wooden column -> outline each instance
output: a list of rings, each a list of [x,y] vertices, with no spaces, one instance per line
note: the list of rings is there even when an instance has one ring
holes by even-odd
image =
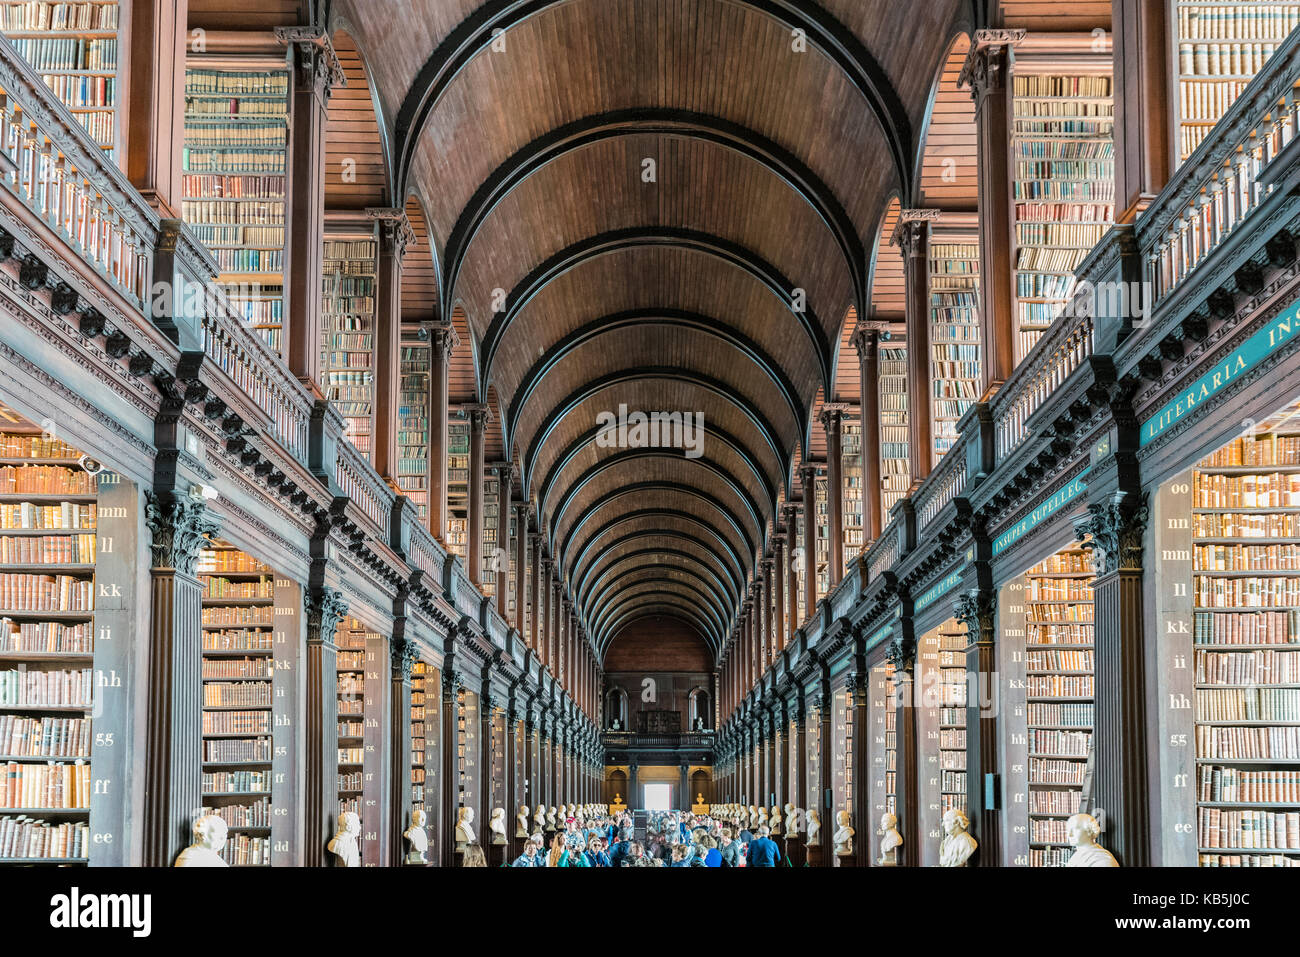
[[[869,688],[870,674],[860,654],[854,658],[854,670],[848,675],[848,687],[852,694],[852,711],[848,718],[852,728],[852,747],[851,762],[853,781],[850,796],[851,826],[855,828],[854,850],[853,859],[856,866],[865,867],[870,865],[871,858],[870,849],[873,843],[877,821],[870,804],[870,757],[871,753]]]
[[[529,536],[532,546],[533,559],[531,565],[532,572],[529,628],[531,637],[530,645],[539,661],[544,665],[545,661],[543,648],[544,626],[544,592],[542,587],[545,560],[542,545],[542,535],[530,531]]]
[[[509,625],[508,595],[510,582],[510,528],[512,488],[515,471],[514,466],[509,463],[504,462],[494,464],[493,473],[498,483],[498,487],[497,544],[494,552],[492,564],[496,572],[496,608],[502,619]]]
[[[832,716],[833,708],[825,666],[821,664],[820,699],[816,708],[819,725],[820,752],[818,763],[818,794],[809,796],[809,806],[818,807],[821,822],[819,866],[828,867],[833,866],[834,849],[832,840],[835,827],[834,808],[826,806],[825,795],[831,787],[831,773],[833,753],[832,736],[833,727]]]
[[[1011,145],[1014,98],[1010,82],[1013,46],[1025,37],[1025,30],[978,30],[959,80],[961,87],[970,90],[974,99],[977,132],[979,233],[980,241],[980,281],[981,371],[986,396],[1007,380],[1014,368],[1016,325],[1013,282],[1015,240]],[[912,347],[911,328],[909,324],[909,351]]]
[[[807,792],[807,758],[806,711],[803,699],[800,695],[792,701],[787,700],[787,711],[789,718],[795,725],[795,765],[791,770],[789,801],[806,813],[809,806],[809,796]],[[802,837],[786,834],[787,854],[793,866],[801,865],[806,858],[806,848]]]
[[[496,787],[500,785],[493,780],[493,752],[495,744],[493,729],[494,712],[499,704],[486,680],[482,686],[479,702],[479,750],[480,784],[475,823],[479,846],[489,854],[490,833],[488,828]]]
[[[522,803],[529,807],[528,830],[530,836],[533,831],[533,818],[540,795],[539,781],[538,753],[539,749],[538,732],[531,706],[524,714],[524,729],[525,733],[524,752],[524,766],[525,776]]]
[[[550,614],[548,638],[548,654],[550,658],[552,675],[559,681],[562,663],[560,657],[561,631],[562,614],[561,609],[562,588],[558,576],[558,565],[553,561],[551,568],[551,575],[549,584],[550,594]]]
[[[761,561],[752,591],[753,607],[753,656],[755,663],[755,682],[761,677],[765,670],[766,652],[766,608],[762,566],[766,563]]]
[[[515,574],[516,605],[514,625],[521,639],[528,641],[527,623],[528,571],[528,516],[529,506],[527,502],[514,503],[516,534],[514,545],[516,549]]]
[[[506,773],[505,792],[506,830],[507,838],[505,851],[508,865],[521,851],[522,840],[517,837],[516,817],[521,805],[525,803],[523,785],[526,778],[526,748],[520,736],[522,715],[518,704],[512,695],[506,715]]]
[[[446,541],[448,455],[447,446],[449,407],[448,391],[450,358],[459,341],[453,326],[449,322],[433,326],[430,330],[430,460],[428,526],[431,533],[442,543]]]
[[[202,585],[195,574],[201,548],[220,526],[208,517],[205,503],[171,492],[148,495],[145,520],[152,536],[152,555],[149,630],[147,737],[144,770],[143,866],[168,867],[190,842],[194,815],[201,806],[202,717],[201,644]]]
[[[285,282],[285,322],[283,328],[283,352],[291,372],[320,398],[322,322],[325,152],[328,115],[327,106],[331,88],[345,84],[345,78],[326,31],[315,27],[276,28],[276,38],[290,49],[292,86],[287,164],[285,244],[283,259]]]
[[[879,404],[879,345],[881,325],[860,321],[851,338],[859,359],[862,422],[861,427],[862,471],[862,501],[864,521],[864,540],[868,546],[879,537],[882,526],[881,436]]]
[[[1171,81],[1169,4],[1163,0],[1112,0],[1112,28],[1114,72],[1116,223],[1132,223],[1169,182],[1178,154],[1170,123],[1174,92]]]
[[[1089,505],[1089,514],[1074,523],[1079,538],[1090,536],[1100,574],[1093,580],[1095,649],[1095,678],[1092,807],[1104,810],[1103,843],[1124,867],[1148,866],[1152,863],[1150,791],[1148,777],[1147,700],[1142,576],[1142,543],[1149,513],[1142,493],[1119,490]]]
[[[376,265],[375,362],[373,464],[377,472],[393,487],[397,487],[398,461],[399,402],[401,393],[401,285],[403,256],[414,237],[404,210],[399,208],[369,208],[366,215],[377,222],[378,253]]]
[[[306,846],[303,860],[307,866],[325,866],[328,859],[326,845],[335,832],[338,804],[337,648],[335,634],[347,611],[347,604],[339,591],[314,586],[307,594],[306,687],[305,704],[305,758],[303,791]]]
[[[442,772],[438,783],[440,791],[438,833],[441,865],[445,867],[453,866],[455,861],[455,844],[454,833],[459,802],[458,731],[457,694],[463,683],[463,675],[448,661],[442,673],[440,736],[440,747],[442,762]]]
[[[125,154],[127,178],[162,218],[181,219],[181,162],[184,133],[183,126],[188,0],[139,0],[129,5],[129,77],[125,115],[127,122],[119,132]]]
[[[803,503],[804,531],[803,541],[804,555],[804,566],[805,616],[809,621],[815,613],[818,597],[816,561],[816,465],[805,465],[800,468],[801,483],[804,499]]]
[[[907,395],[909,451],[909,465],[912,487],[916,487],[931,471],[933,459],[930,347],[929,257],[930,223],[925,219],[903,220],[894,234],[894,242],[902,248],[904,262],[907,351]]]
[[[466,407],[470,423],[469,444],[468,525],[467,531],[468,545],[468,574],[471,582],[481,589],[482,585],[485,465],[484,458],[485,434],[490,412],[486,405],[476,404]]]
[[[897,860],[900,865],[919,866],[922,859],[922,845],[928,838],[920,826],[918,762],[916,711],[914,704],[914,685],[915,645],[910,635],[910,622],[904,621],[904,637],[895,639],[887,654],[895,669],[894,675],[896,710],[896,800],[898,827],[904,841]]]
[[[841,407],[825,407],[821,416],[821,422],[825,430],[827,455],[829,541],[828,556],[828,593],[835,588],[843,575],[843,513],[842,462],[842,434],[841,430],[843,411]]]
[[[415,642],[404,637],[407,622],[404,615],[395,620],[394,635],[390,648],[391,660],[391,702],[389,740],[390,784],[390,807],[388,819],[389,862],[398,866],[404,861],[406,850],[403,833],[411,823],[412,799],[411,764],[411,675],[418,653]]]
[[[995,640],[995,595],[991,590],[976,588],[958,596],[953,603],[955,617],[966,628],[968,644],[965,651],[967,682],[966,731],[967,813],[972,825],[972,832],[979,844],[973,864],[983,867],[999,866],[1001,854],[1001,814],[998,807],[986,804],[984,783],[986,776],[999,774],[999,725],[996,708],[982,708],[982,699],[992,702],[998,689],[989,686],[997,671]]]

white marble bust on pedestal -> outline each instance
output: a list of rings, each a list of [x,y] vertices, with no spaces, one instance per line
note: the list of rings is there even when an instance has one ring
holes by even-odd
[[[877,863],[881,866],[897,866],[897,853],[903,842],[903,838],[897,828],[897,818],[893,813],[885,812],[881,816],[879,829],[877,833],[881,835],[880,856]]]
[[[763,827],[768,825],[768,812],[766,807],[758,807],[757,822],[758,827]]]
[[[203,814],[196,818],[192,826],[193,843],[180,853],[174,865],[176,867],[227,867],[228,865],[219,854],[227,842],[227,823],[217,815]]]
[[[403,835],[410,845],[404,862],[408,865],[421,865],[429,863],[425,856],[428,848],[428,838],[425,828],[427,820],[427,814],[423,808],[414,808],[411,813],[411,825]]]
[[[458,810],[455,838],[457,849],[463,850],[463,845],[477,843],[476,833],[473,828],[474,812],[472,808],[461,806]]]
[[[784,807],[785,813],[785,829],[787,837],[793,837],[798,835],[801,829],[799,819],[799,809],[792,803],[786,803]]]
[[[851,814],[846,810],[840,810],[837,814],[837,828],[833,836],[834,852],[837,856],[851,856],[853,852],[853,837],[855,832],[851,824]]]
[[[493,845],[504,845],[507,841],[505,809],[497,807],[492,809],[489,824],[490,840]]]
[[[1064,866],[1071,867],[1119,867],[1118,862],[1110,852],[1095,842],[1100,833],[1100,826],[1096,819],[1085,813],[1072,815],[1067,821],[1067,836],[1076,849]]]
[[[968,815],[955,807],[945,812],[942,821],[944,836],[941,840],[940,851],[940,867],[964,867],[977,848],[979,843],[967,832],[970,826]]]
[[[530,811],[528,805],[521,805],[518,811],[516,821],[517,825],[516,838],[526,838],[529,836],[528,827],[528,819]]]
[[[771,809],[769,819],[769,827],[771,835],[776,836],[782,834],[782,826],[781,809],[779,805],[774,805]]]
[[[809,809],[806,813],[805,817],[806,821],[806,828],[805,843],[810,846],[817,845],[820,840],[820,827],[821,825],[819,813],[816,809]]]
[[[553,831],[558,830],[562,826],[559,820],[559,809],[555,806],[550,806],[547,811],[546,820],[547,830]]]
[[[360,867],[359,838],[361,827],[359,817],[355,812],[348,811],[339,814],[336,834],[327,845],[327,850],[334,854],[336,866],[349,867]]]
[[[534,817],[535,831],[546,831],[546,809],[544,805],[538,805]]]

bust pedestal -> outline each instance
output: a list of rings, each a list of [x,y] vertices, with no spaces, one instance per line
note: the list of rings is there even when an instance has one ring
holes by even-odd
[[[801,836],[794,836],[785,838],[786,855],[792,866],[799,867],[808,862],[807,847],[803,842]]]
[[[823,849],[819,843],[815,845],[804,845],[804,849],[806,854],[806,862],[809,867],[819,867],[824,866],[823,855]]]

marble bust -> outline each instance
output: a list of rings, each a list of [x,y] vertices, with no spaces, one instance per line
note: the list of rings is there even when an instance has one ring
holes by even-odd
[[[476,834],[473,828],[474,812],[472,808],[461,806],[458,810],[455,838],[457,846],[471,844],[477,842]]]
[[[768,825],[768,812],[766,807],[759,807],[757,813],[757,821],[758,827],[763,827]]]
[[[785,829],[787,836],[795,836],[800,833],[799,814],[799,809],[792,803],[786,803],[784,807],[785,813]]]
[[[894,814],[886,812],[881,815],[879,830],[876,832],[881,835],[880,856],[877,863],[881,866],[897,866],[897,853],[903,842],[903,838],[897,828],[897,819]]]
[[[428,863],[425,854],[428,848],[428,838],[425,828],[427,817],[424,808],[414,808],[411,813],[411,825],[403,835],[409,843],[409,848],[405,861],[406,865],[422,865]]]
[[[750,805],[747,810],[748,814],[748,825],[751,830],[756,830],[759,823],[757,808],[756,806]]]
[[[215,814],[202,814],[195,819],[192,826],[193,843],[180,853],[174,865],[176,867],[227,867],[228,863],[219,855],[227,840],[227,823]]]
[[[517,826],[516,835],[517,838],[525,838],[529,836],[528,829],[528,819],[530,811],[528,805],[520,805],[517,815],[516,822]]]
[[[360,867],[359,838],[361,828],[359,816],[354,812],[348,811],[339,814],[336,834],[327,845],[327,850],[334,854],[336,866],[347,867]]]
[[[547,809],[546,818],[546,829],[550,831],[557,830],[560,826],[558,822],[558,808],[555,806],[551,806]]]
[[[853,837],[855,832],[851,824],[851,816],[848,810],[840,810],[837,814],[837,828],[833,835],[834,851],[837,856],[851,856],[853,852]]]
[[[809,845],[814,845],[820,842],[820,828],[821,824],[820,820],[819,813],[816,809],[809,809],[806,813],[806,830],[805,843]]]
[[[546,808],[542,805],[538,805],[534,817],[535,831],[542,831],[546,830]]]
[[[491,835],[491,844],[500,845],[507,843],[506,822],[506,811],[502,808],[498,807],[492,809],[488,827]]]
[[[970,825],[968,816],[962,811],[956,808],[951,808],[943,815],[942,825],[945,836],[941,839],[940,850],[940,867],[964,867],[977,848],[979,843],[968,833]]]
[[[1070,842],[1076,849],[1066,863],[1066,867],[1119,867],[1118,862],[1110,852],[1095,842],[1100,833],[1100,825],[1092,816],[1084,813],[1072,815],[1067,821],[1067,834]]]
[[[782,826],[781,817],[781,807],[775,804],[771,809],[769,819],[769,826],[771,835],[780,835]]]

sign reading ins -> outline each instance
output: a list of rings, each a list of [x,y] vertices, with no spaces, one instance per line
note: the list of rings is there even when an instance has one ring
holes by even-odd
[[[1084,481],[1087,469],[1042,502],[1021,520],[998,536],[994,541],[992,547],[993,554],[997,555],[1008,548],[1039,524],[1054,514],[1085,491],[1086,486]]]
[[[1300,332],[1300,300],[1297,300],[1261,329],[1228,354],[1210,371],[1185,388],[1161,409],[1141,423],[1140,445],[1144,446],[1153,441],[1197,407],[1237,380],[1240,376],[1277,352]]]

